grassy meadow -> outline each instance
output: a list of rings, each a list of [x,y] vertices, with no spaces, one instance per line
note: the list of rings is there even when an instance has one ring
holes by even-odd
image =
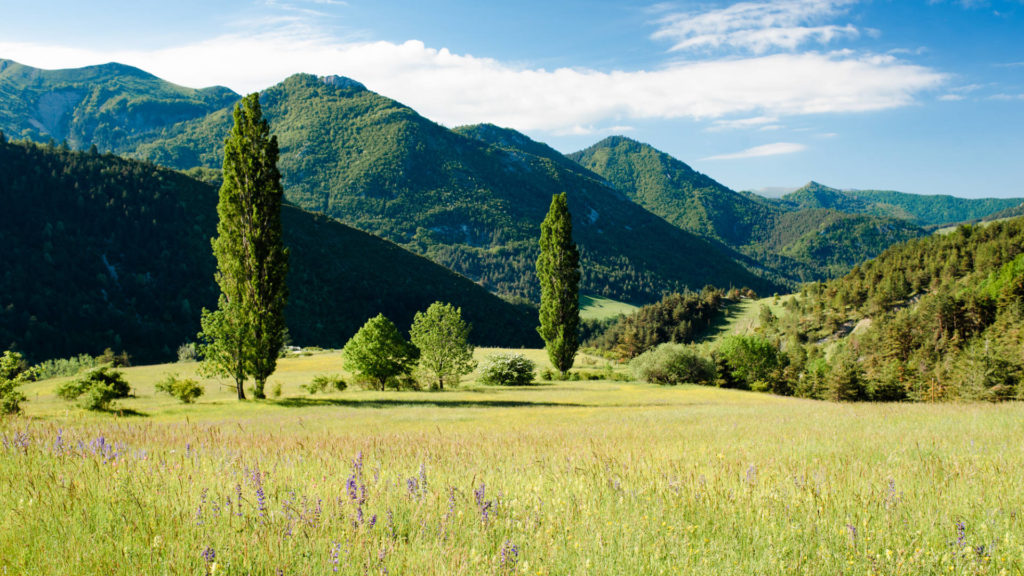
[[[638,310],[638,306],[600,296],[580,295],[580,318],[584,320],[598,320],[615,317],[621,315],[628,315]]]
[[[136,397],[120,401],[126,415],[88,413],[54,396],[59,379],[27,384],[24,417],[0,419],[0,574],[615,574],[1024,574],[1024,404],[834,404],[694,386],[668,387],[606,379],[547,383],[520,389],[479,387],[467,376],[459,389],[437,392],[348,390],[309,397],[298,387],[319,374],[342,373],[337,352],[283,359],[268,388],[281,384],[281,397],[238,403],[232,390],[209,379],[206,394],[191,406],[154,393],[154,384],[169,372],[192,376],[195,363],[125,368]],[[595,374],[625,371],[595,358],[582,357],[576,367]],[[543,368],[547,366],[543,351],[524,351]]]

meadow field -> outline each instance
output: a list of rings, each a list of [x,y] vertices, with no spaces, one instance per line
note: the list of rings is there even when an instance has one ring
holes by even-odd
[[[438,392],[349,390],[310,396],[298,387],[319,374],[342,373],[338,353],[284,359],[270,383],[281,383],[281,397],[240,403],[230,388],[206,380],[207,393],[191,406],[154,393],[154,383],[168,373],[194,375],[195,363],[125,368],[136,397],[120,401],[125,414],[90,413],[54,396],[59,379],[27,384],[24,416],[0,419],[0,574],[461,574],[465,575],[674,574],[1024,574],[1024,412],[1023,404],[836,404],[693,386],[665,387],[610,379],[546,383],[526,388],[485,388],[466,377],[460,389]],[[622,374],[624,368],[583,356],[577,369],[603,375]],[[543,368],[543,351],[526,351]]]

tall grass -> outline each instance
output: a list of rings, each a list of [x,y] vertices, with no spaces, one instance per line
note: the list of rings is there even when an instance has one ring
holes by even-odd
[[[298,375],[326,369],[328,359],[313,356],[284,364],[285,395],[281,400],[241,403],[213,394],[186,408],[151,395],[148,382],[160,371],[153,367],[126,370],[139,397],[124,403],[144,417],[87,414],[46,399],[48,383],[37,383],[36,416],[0,422],[0,569],[9,574],[896,574],[1020,574],[1024,569],[1024,405],[839,405],[696,387],[665,388],[622,382],[568,382],[522,389],[465,389],[440,393],[348,391],[310,398],[298,394]]]

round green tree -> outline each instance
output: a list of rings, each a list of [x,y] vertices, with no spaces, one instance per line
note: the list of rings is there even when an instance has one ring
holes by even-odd
[[[345,367],[360,376],[377,384],[380,390],[384,390],[389,379],[404,374],[409,374],[415,366],[419,351],[403,337],[395,325],[381,313],[366,322],[360,329],[346,344],[342,351]]]
[[[419,367],[432,375],[432,383],[439,389],[443,389],[446,382],[457,384],[459,377],[470,372],[477,366],[473,358],[473,348],[467,340],[472,326],[463,320],[460,309],[450,304],[435,302],[424,312],[417,312],[410,330],[411,341],[420,350]]]
[[[539,316],[540,324],[538,331],[545,342],[545,346],[552,365],[563,375],[572,367],[578,346],[580,266],[578,249],[572,239],[572,226],[566,193],[554,195],[547,215],[541,225],[540,252],[536,265],[537,273],[541,289],[541,300]]]

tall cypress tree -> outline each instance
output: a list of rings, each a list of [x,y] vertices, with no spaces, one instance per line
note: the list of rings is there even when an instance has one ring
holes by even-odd
[[[572,239],[572,227],[566,193],[553,196],[549,211],[541,225],[540,252],[536,266],[541,287],[540,326],[538,330],[545,343],[549,358],[556,369],[563,375],[572,367],[578,346],[579,306],[579,283],[580,279],[579,252]]]
[[[266,380],[275,370],[277,357],[283,342],[285,326],[283,312],[287,297],[288,254],[282,243],[281,208],[283,193],[277,163],[279,151],[276,136],[271,136],[268,123],[262,116],[258,93],[248,95],[235,107],[233,129],[225,144],[223,177],[218,206],[218,236],[211,241],[218,264],[216,278],[221,291],[217,312],[204,311],[202,321],[207,367],[210,371],[231,376],[235,381],[239,399],[245,399],[243,384],[248,375],[255,379],[254,396],[263,399]]]

